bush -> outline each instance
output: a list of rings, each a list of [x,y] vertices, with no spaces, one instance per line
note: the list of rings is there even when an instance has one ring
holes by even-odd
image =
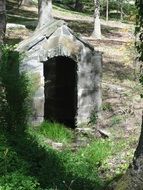
[[[9,131],[14,132],[18,131],[23,130],[22,128],[27,122],[29,110],[28,107],[27,100],[29,96],[28,83],[29,83],[28,79],[25,75],[24,73],[20,73],[19,71],[20,61],[20,57],[19,53],[15,51],[12,47],[4,46],[0,48],[2,48],[2,55],[0,65],[0,116],[0,125]]]
[[[26,175],[21,174],[21,172],[12,172],[14,173],[9,173],[6,175],[1,177],[0,180],[0,190],[34,190],[38,189],[40,190],[39,185],[39,184],[34,177],[33,177]]]

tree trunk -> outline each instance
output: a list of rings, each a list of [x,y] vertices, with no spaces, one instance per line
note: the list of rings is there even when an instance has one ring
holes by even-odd
[[[109,15],[109,0],[106,0],[106,21],[108,21]]]
[[[32,0],[22,0],[22,5],[27,6],[33,4]]]
[[[123,9],[122,4],[121,2],[120,9],[120,20],[123,21]]]
[[[101,32],[100,17],[100,1],[98,0],[94,0],[95,7],[94,16],[94,29],[92,35],[93,37],[97,39],[101,39]]]
[[[79,11],[83,11],[83,5],[81,1],[82,0],[76,0],[75,3],[75,8],[74,6],[75,10]]]
[[[0,59],[1,61],[2,51],[1,46],[3,43],[3,39],[5,35],[6,27],[6,1],[4,0],[0,0]]]
[[[5,35],[6,27],[6,1],[4,0],[0,0],[0,45],[3,41],[3,39]]]
[[[39,0],[38,3],[38,22],[37,29],[38,29],[45,25],[53,20],[52,11],[52,0]]]
[[[118,183],[115,189],[116,190],[143,190],[143,113],[142,115],[142,121],[141,132],[138,145],[134,155],[133,162],[130,166],[126,173],[121,179]]]

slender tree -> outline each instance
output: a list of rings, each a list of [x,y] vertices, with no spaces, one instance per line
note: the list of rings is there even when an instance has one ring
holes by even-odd
[[[0,61],[1,59],[2,53],[1,48],[2,43],[3,45],[3,39],[5,35],[6,27],[6,1],[4,0],[0,0]]]
[[[134,154],[133,162],[132,163],[128,169],[126,173],[121,179],[118,183],[115,189],[116,190],[143,190],[143,115],[142,118],[141,132],[138,145],[136,150]],[[136,4],[138,11],[136,29],[136,34],[138,34],[139,38],[138,42],[136,43],[137,49],[139,53],[139,59],[142,63],[143,61],[143,0],[136,0]],[[143,73],[141,73],[140,81],[143,86]]]
[[[32,0],[22,0],[21,4],[24,5],[28,6],[28,5],[32,4]]]
[[[6,29],[6,1],[4,0],[0,0],[0,43],[2,43],[5,33]]]
[[[74,5],[75,10],[79,11],[83,11],[83,5],[81,0],[75,0],[75,7]]]
[[[97,39],[101,39],[101,31],[100,16],[100,0],[94,0],[95,9],[94,14],[94,29],[92,35],[92,36]]]
[[[53,20],[52,11],[52,0],[38,0],[38,22],[37,29],[41,28],[43,26],[48,23],[52,20]]]
[[[106,21],[108,21],[109,15],[109,0],[106,0]]]
[[[123,18],[123,0],[121,0],[120,3],[120,19],[122,22]]]

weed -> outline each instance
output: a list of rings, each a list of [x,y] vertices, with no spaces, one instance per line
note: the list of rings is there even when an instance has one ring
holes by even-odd
[[[123,116],[121,115],[116,115],[112,117],[111,122],[111,126],[117,125],[120,124],[123,119]]]
[[[106,102],[102,105],[102,109],[105,111],[113,111],[113,110],[112,106],[110,102]]]
[[[88,123],[95,124],[93,125],[97,124],[98,116],[96,112],[94,111],[92,111],[90,115],[90,122]]]

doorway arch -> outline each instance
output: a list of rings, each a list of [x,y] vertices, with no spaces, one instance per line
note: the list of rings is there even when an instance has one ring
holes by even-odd
[[[58,56],[47,60],[44,64],[44,94],[45,98],[44,109],[44,119],[46,120],[50,120],[59,122],[71,127],[75,127],[76,125],[77,100],[77,63],[72,59],[68,57],[64,56]]]

